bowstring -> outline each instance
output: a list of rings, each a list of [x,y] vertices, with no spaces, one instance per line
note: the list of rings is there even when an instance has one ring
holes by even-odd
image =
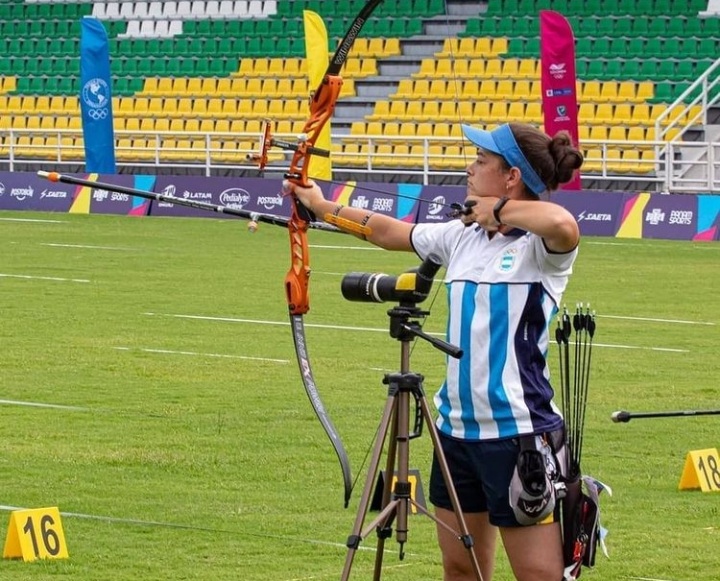
[[[452,76],[451,81],[455,91],[456,111],[460,125],[464,122],[459,104],[461,95],[460,84],[456,69],[456,58],[453,39],[457,38],[451,35],[450,20],[450,14],[448,0],[444,0],[446,32],[448,41],[447,43],[450,60],[450,71]],[[421,330],[426,323],[432,311],[441,289],[445,285],[437,284],[437,287],[426,310],[428,314],[421,326]],[[467,229],[461,232],[448,259],[448,265],[451,263],[458,249]],[[465,150],[465,139],[463,134],[461,141],[462,146],[461,151],[466,166],[468,165]],[[410,357],[414,351],[417,341],[414,341],[410,351]],[[444,273],[447,274],[447,266]]]

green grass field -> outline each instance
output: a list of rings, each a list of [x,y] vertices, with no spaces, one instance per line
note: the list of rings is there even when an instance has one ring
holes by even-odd
[[[69,558],[28,563],[7,559],[0,562],[2,581],[70,579],[88,581],[184,580],[307,581],[339,579],[365,476],[363,462],[373,442],[387,396],[382,375],[400,368],[400,343],[389,336],[387,310],[393,305],[348,302],[339,293],[342,274],[353,271],[398,274],[419,263],[412,254],[381,252],[351,237],[311,231],[311,311],[306,317],[308,345],[320,394],[347,448],[358,482],[348,509],[343,509],[340,466],[302,388],[289,329],[282,281],[290,263],[286,231],[264,225],[252,236],[240,220],[153,218],[0,212],[0,401],[0,536],[4,542],[12,507],[60,507]],[[613,410],[656,411],[720,408],[720,244],[586,238],[565,301],[572,312],[579,301],[598,311],[582,468],[613,487],[614,496],[602,498],[610,560],[599,555],[596,569],[583,571],[584,580],[658,579],[676,581],[717,581],[720,568],[720,493],[677,490],[686,455],[691,450],[720,447],[720,417],[637,419],[623,425],[609,421]],[[405,559],[400,562],[395,538],[388,540],[383,579],[420,581],[443,578],[431,519],[412,515]],[[411,369],[424,375],[429,400],[442,379],[444,355],[421,340],[411,354]],[[432,446],[427,433],[410,444],[410,463],[427,481]],[[355,558],[351,579],[371,579],[376,539],[370,535]],[[432,310],[424,329],[441,334],[444,328],[445,301],[442,293],[421,305]],[[503,556],[499,556],[496,581],[513,579]],[[552,345],[551,364],[557,365],[557,345]]]

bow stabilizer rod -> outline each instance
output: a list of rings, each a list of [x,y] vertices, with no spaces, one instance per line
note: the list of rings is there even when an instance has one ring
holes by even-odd
[[[628,423],[631,419],[673,417],[683,417],[709,415],[720,415],[720,410],[685,410],[683,411],[651,412],[640,412],[618,411],[612,413],[611,416],[612,421],[616,423]]]
[[[136,196],[141,198],[179,205],[196,209],[229,215],[259,222],[267,223],[287,228],[290,220],[285,217],[249,211],[229,206],[225,206],[194,200],[187,199],[165,194],[151,192],[125,186],[88,180],[71,175],[44,171],[37,171],[38,176],[53,182],[57,182],[83,186]],[[312,228],[335,232],[341,231],[332,225],[317,222],[308,225]]]

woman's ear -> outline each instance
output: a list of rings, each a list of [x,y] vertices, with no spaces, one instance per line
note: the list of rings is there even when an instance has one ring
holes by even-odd
[[[507,173],[506,186],[506,190],[511,190],[515,188],[519,185],[522,186],[523,184],[521,171],[516,167],[511,167]]]

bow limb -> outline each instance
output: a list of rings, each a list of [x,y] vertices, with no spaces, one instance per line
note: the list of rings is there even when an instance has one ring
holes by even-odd
[[[291,265],[285,279],[285,288],[296,353],[304,386],[316,414],[331,441],[340,462],[344,481],[344,501],[347,508],[352,490],[352,481],[349,460],[341,439],[320,398],[310,364],[304,330],[303,316],[309,309],[309,284],[310,272],[307,233],[309,225],[316,218],[291,194],[291,215],[288,222],[290,238]],[[315,91],[310,102],[310,113],[302,132],[303,138],[290,148],[294,151],[289,168],[284,177],[293,184],[304,186],[308,184],[309,159],[312,154],[330,155],[314,147],[321,132],[332,116],[342,87],[340,72],[346,61],[355,40],[365,22],[382,0],[369,0],[358,13],[330,61],[328,68],[320,84]]]

